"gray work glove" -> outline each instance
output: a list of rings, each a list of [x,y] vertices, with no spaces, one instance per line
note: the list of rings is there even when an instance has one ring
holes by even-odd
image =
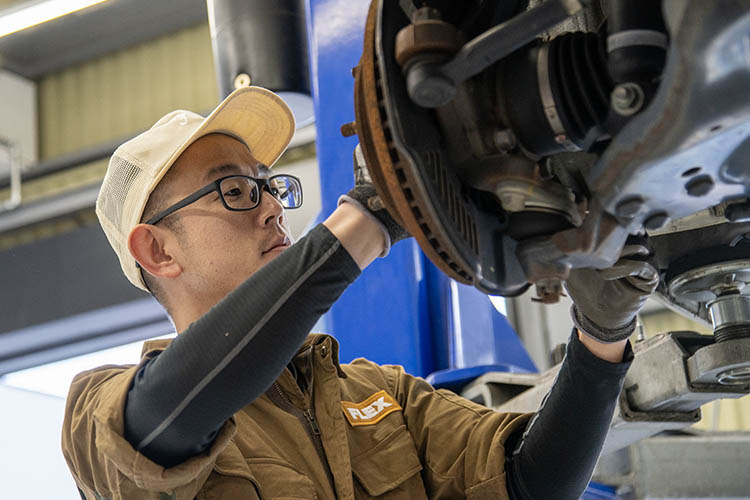
[[[382,200],[377,194],[367,167],[360,145],[356,145],[353,156],[355,185],[347,194],[341,196],[338,201],[338,205],[345,202],[355,205],[366,215],[378,222],[384,232],[385,242],[385,248],[380,257],[387,255],[392,245],[411,236],[398,222],[396,222],[387,210]]]
[[[649,296],[655,289],[659,282],[658,272],[646,259],[650,253],[645,246],[638,244],[626,244],[618,261],[610,268],[601,270],[587,269],[572,269],[565,285],[566,289],[574,304],[571,309],[571,314],[576,327],[583,333],[601,342],[612,343],[629,338],[636,326],[636,316]]]

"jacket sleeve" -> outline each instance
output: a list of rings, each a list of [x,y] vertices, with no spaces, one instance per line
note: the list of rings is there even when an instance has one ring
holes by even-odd
[[[532,414],[499,413],[465,399],[447,390],[436,390],[424,380],[405,373],[402,367],[391,366],[383,368],[390,372],[388,378],[394,394],[403,409],[405,423],[413,439],[423,467],[423,479],[429,498],[448,499],[465,497],[469,499],[508,500],[505,469],[506,457],[505,445],[510,436],[524,428]]]
[[[115,500],[119,499],[136,500],[193,500],[202,487],[211,471],[218,455],[227,445],[236,431],[236,424],[232,418],[224,424],[211,448],[203,454],[191,458],[178,466],[167,469],[153,462],[137,451],[123,436],[123,415],[127,391],[139,366],[107,366],[79,374],[74,380],[67,399],[62,432],[62,452],[77,486],[87,500]]]

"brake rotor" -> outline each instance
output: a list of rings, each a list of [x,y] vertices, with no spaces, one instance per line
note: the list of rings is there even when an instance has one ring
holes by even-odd
[[[394,218],[413,235],[424,252],[433,263],[450,277],[462,283],[473,284],[473,274],[469,263],[465,261],[447,236],[418,177],[414,175],[414,167],[408,156],[393,139],[394,134],[383,97],[387,93],[376,53],[376,40],[378,36],[379,15],[381,0],[375,0],[371,3],[367,18],[363,53],[355,73],[355,85],[354,98],[355,102],[356,128],[362,150],[377,192]],[[476,227],[473,221],[465,220],[470,238],[477,239]],[[467,219],[465,209],[462,215]]]
[[[463,183],[458,174],[460,167],[452,164],[445,141],[433,110],[418,107],[409,97],[402,69],[396,58],[396,41],[398,33],[411,22],[401,9],[398,2],[373,0],[367,16],[363,52],[355,74],[355,129],[376,190],[391,214],[413,235],[425,254],[440,270],[458,282],[473,285],[487,294],[510,296],[519,295],[529,286],[515,252],[517,243],[507,234],[508,217],[492,194],[474,189]]]

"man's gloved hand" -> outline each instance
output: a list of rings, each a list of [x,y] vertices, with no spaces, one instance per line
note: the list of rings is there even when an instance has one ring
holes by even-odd
[[[646,259],[649,254],[648,248],[640,244],[626,244],[619,259],[613,267],[604,270],[584,269],[572,269],[565,286],[574,304],[571,309],[571,315],[576,326],[580,331],[601,342],[611,343],[626,339],[633,333],[636,325],[636,316],[648,297],[657,287],[659,280],[658,272]]]
[[[381,199],[377,194],[371,179],[360,145],[358,143],[353,154],[355,185],[347,194],[341,196],[338,201],[339,205],[345,202],[355,205],[366,215],[372,218],[380,224],[384,232],[385,240],[385,248],[380,257],[387,255],[392,245],[401,240],[411,236],[400,224],[396,222],[387,210]]]

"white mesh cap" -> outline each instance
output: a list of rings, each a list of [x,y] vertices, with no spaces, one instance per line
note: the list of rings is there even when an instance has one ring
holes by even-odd
[[[136,286],[148,292],[135,260],[129,252],[127,242],[130,232],[140,221],[150,194],[183,151],[196,140],[210,133],[219,132],[234,136],[246,144],[256,159],[271,167],[285,150],[293,136],[295,125],[291,110],[281,98],[267,89],[252,86],[238,89],[231,94],[206,118],[193,112],[180,110],[168,113],[148,130],[120,146],[111,157],[96,203],[96,213],[103,229],[120,262],[125,276]]]

